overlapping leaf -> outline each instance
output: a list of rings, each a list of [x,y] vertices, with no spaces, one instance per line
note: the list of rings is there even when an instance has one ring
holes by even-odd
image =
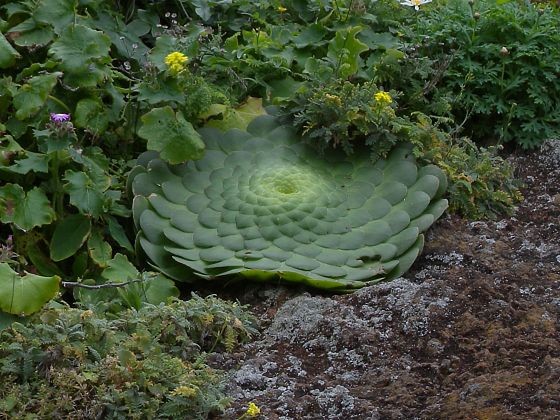
[[[319,157],[315,151],[304,146],[291,128],[277,125],[275,118],[264,116],[254,120],[246,131],[232,130],[224,133],[214,129],[201,130],[207,149],[204,159],[171,167],[152,152],[143,155],[131,175],[134,195],[133,214],[139,231],[138,244],[157,268],[172,278],[183,281],[193,281],[192,274],[209,279],[237,274],[259,280],[269,280],[277,277],[326,289],[347,290],[399,276],[409,268],[422,248],[424,231],[441,215],[447,206],[446,200],[440,198],[446,187],[446,178],[436,166],[418,167],[408,148],[395,149],[386,160],[372,164],[367,156],[351,159],[335,154]]]

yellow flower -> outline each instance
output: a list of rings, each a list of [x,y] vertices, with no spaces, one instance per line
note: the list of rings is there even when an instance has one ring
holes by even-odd
[[[391,103],[392,102],[392,98],[390,94],[381,90],[374,95],[375,101],[383,105],[387,105]]]
[[[171,72],[176,74],[184,70],[184,64],[188,61],[188,57],[180,52],[176,51],[167,55],[165,59],[165,63],[168,67]]]
[[[288,9],[282,6],[278,6],[278,8],[277,9],[279,13],[285,13]]]
[[[328,102],[332,103],[338,106],[342,106],[341,100],[339,96],[326,93],[325,96]]]
[[[251,401],[248,405],[248,407],[246,413],[249,417],[254,417],[258,416],[261,412],[260,408],[254,403],[252,402]]]
[[[172,393],[172,395],[176,396],[191,397],[195,395],[197,391],[194,388],[186,386],[178,386]]]

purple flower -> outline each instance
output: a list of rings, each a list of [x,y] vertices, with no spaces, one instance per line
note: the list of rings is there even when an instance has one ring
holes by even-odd
[[[51,113],[50,116],[50,120],[55,123],[59,123],[68,122],[70,119],[70,114],[60,113]]]

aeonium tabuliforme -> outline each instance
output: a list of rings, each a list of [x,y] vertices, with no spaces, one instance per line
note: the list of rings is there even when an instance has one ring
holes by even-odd
[[[254,120],[246,131],[206,129],[200,131],[206,145],[203,159],[170,166],[151,151],[140,156],[137,167],[130,174],[130,184],[134,194],[133,215],[138,232],[137,244],[157,269],[178,281],[193,281],[193,275],[207,279],[218,279],[234,275],[265,281],[279,278],[333,291],[346,291],[399,276],[409,269],[423,247],[423,233],[447,208],[447,200],[441,198],[447,185],[445,175],[434,165],[418,167],[409,147],[397,147],[386,159],[372,163],[368,156],[346,156],[334,153],[321,156],[304,144],[291,127],[280,125],[272,116],[261,116]]]

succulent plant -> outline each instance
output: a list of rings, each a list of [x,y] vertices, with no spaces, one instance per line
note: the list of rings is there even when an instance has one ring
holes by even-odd
[[[199,131],[207,147],[203,159],[170,166],[151,151],[141,155],[129,178],[129,184],[134,194],[133,215],[138,232],[137,243],[155,268],[178,281],[193,281],[196,276],[207,279],[236,275],[263,281],[279,279],[337,291],[347,291],[380,281],[396,278],[409,269],[423,247],[423,232],[445,211],[448,202],[441,198],[447,185],[446,177],[438,167],[431,165],[419,168],[408,146],[395,148],[386,159],[372,163],[368,156],[348,157],[333,152],[321,156],[304,144],[291,127],[279,125],[274,116],[257,117],[244,132],[236,129],[224,132],[209,127]]]

